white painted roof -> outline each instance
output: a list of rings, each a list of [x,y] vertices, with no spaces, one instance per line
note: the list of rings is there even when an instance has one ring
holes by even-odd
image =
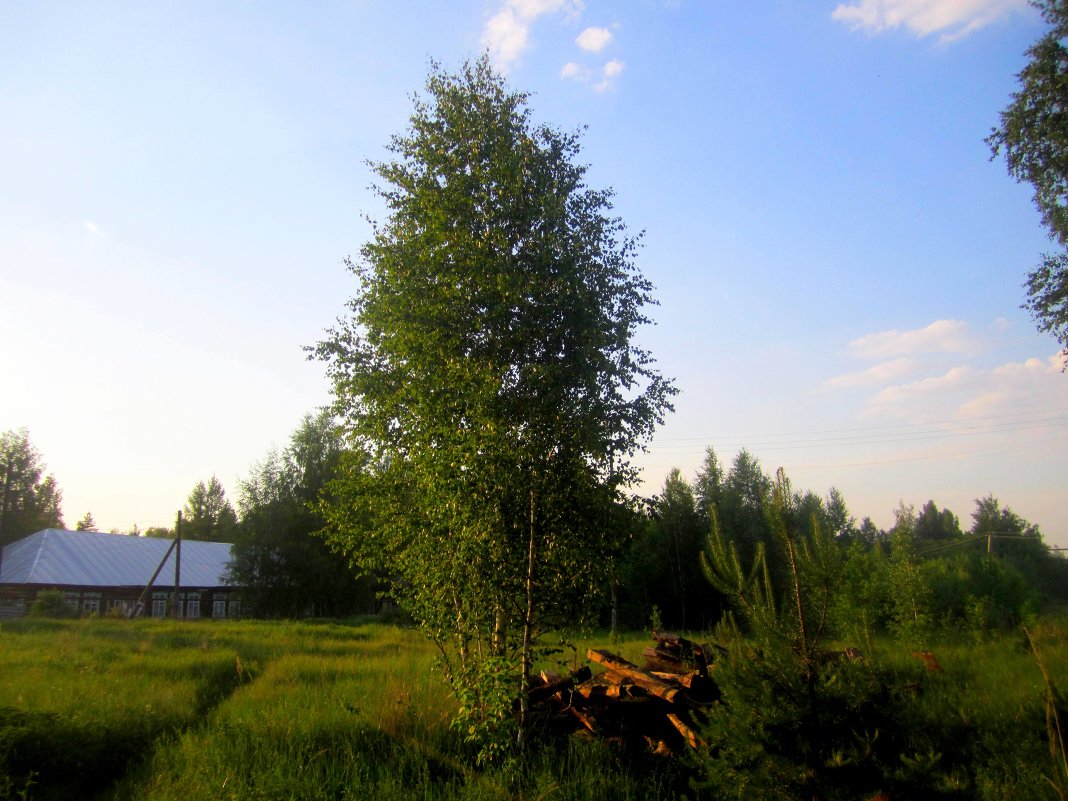
[[[143,586],[147,584],[173,541],[166,539],[54,529],[46,529],[4,547],[0,567],[0,584],[26,584],[60,586]],[[190,587],[223,587],[227,564],[231,558],[231,544],[182,540],[180,585]],[[172,551],[155,582],[158,586],[173,586],[175,556]]]

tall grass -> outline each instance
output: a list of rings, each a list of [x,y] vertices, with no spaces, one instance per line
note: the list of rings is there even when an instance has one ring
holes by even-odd
[[[393,799],[661,799],[671,797],[674,772],[663,765],[644,766],[600,743],[578,741],[531,750],[523,761],[485,771],[471,772],[460,738],[447,726],[455,707],[435,667],[435,650],[415,632],[387,626],[326,623],[235,622],[195,624],[153,620],[123,621],[99,620],[69,621],[26,620],[0,626],[0,776],[0,798],[15,797],[28,788],[29,798],[190,799],[360,798]],[[545,666],[562,669],[585,654],[584,644]]]
[[[460,736],[447,725],[455,706],[436,670],[434,651],[416,632],[374,624],[255,622],[185,623],[153,620],[115,621],[105,619],[73,621],[24,620],[0,625],[0,798],[185,800],[220,799],[667,799],[689,794],[683,767],[614,745],[575,738],[533,746],[520,760],[481,771],[472,770]],[[1031,631],[1049,677],[1048,685],[1022,632],[978,644],[966,638],[944,640],[934,651],[944,671],[934,674],[894,640],[875,640],[871,657],[893,671],[900,687],[920,686],[913,724],[928,729],[944,763],[968,765],[960,774],[945,770],[948,796],[987,798],[1057,798],[1051,782],[1057,775],[1045,724],[1048,698],[1063,699],[1068,679],[1068,622],[1052,621]],[[584,634],[544,659],[542,667],[562,673],[584,662],[586,647],[608,647],[637,663],[648,640],[641,634],[612,640],[606,635]]]

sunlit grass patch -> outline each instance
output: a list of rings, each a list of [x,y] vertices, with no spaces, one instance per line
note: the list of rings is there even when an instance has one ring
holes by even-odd
[[[49,625],[32,622],[0,627],[0,770],[11,779],[13,792],[32,777],[34,798],[75,798],[97,792],[124,774],[130,765],[150,754],[159,735],[192,725],[239,684],[238,655],[233,649],[205,647],[203,632],[189,632],[177,647],[172,636],[178,624],[155,621],[83,620]],[[159,644],[161,637],[172,640],[168,645]]]

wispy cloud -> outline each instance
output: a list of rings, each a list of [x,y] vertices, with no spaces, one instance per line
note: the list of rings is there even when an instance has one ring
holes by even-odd
[[[575,80],[582,83],[591,84],[593,89],[598,92],[603,92],[612,88],[616,78],[625,70],[625,64],[620,60],[614,59],[606,62],[603,66],[596,70],[574,62],[569,62],[561,69],[560,77]]]
[[[849,356],[869,364],[860,369],[835,376],[823,382],[822,390],[827,393],[845,390],[863,390],[861,415],[866,418],[889,418],[918,423],[934,420],[962,420],[1017,413],[1023,410],[1064,408],[1063,377],[1060,373],[1061,359],[1057,356],[984,364],[980,357],[987,357],[1011,336],[1006,320],[994,320],[986,337],[974,334],[966,323],[958,320],[940,320],[922,328],[884,331],[854,339],[848,346]]]
[[[941,353],[963,353],[974,349],[977,343],[964,322],[957,320],[938,320],[923,328],[901,331],[894,329],[864,336],[850,342],[849,347],[852,354],[861,358],[878,359],[886,359],[902,355]]]
[[[944,42],[960,39],[1014,11],[1028,7],[1027,0],[856,0],[855,2],[839,4],[831,14],[832,19],[845,23],[853,29],[875,34],[904,27],[916,36],[922,37],[937,33]]]
[[[861,386],[877,385],[902,378],[910,373],[915,367],[914,361],[906,357],[900,357],[887,361],[881,362],[864,370],[834,377],[825,382],[825,389],[837,389]]]
[[[1059,357],[1053,356],[1046,359],[1030,358],[1022,362],[1008,362],[990,369],[982,369],[967,365],[954,367],[939,375],[883,388],[870,398],[864,412],[865,417],[887,417],[919,422],[935,419],[965,420],[1017,415],[1038,410],[1055,411],[1064,407]]]
[[[529,47],[530,28],[539,18],[549,14],[562,13],[577,17],[582,11],[584,7],[582,0],[506,0],[502,7],[487,22],[483,30],[482,44],[488,50],[493,61],[499,68],[506,69],[515,63]]]
[[[974,374],[970,366],[956,366],[939,375],[927,377],[911,382],[888,386],[878,391],[869,401],[864,411],[864,417],[892,417],[908,419],[917,422],[927,419],[944,417],[951,412],[946,406],[959,406],[959,396],[969,383],[974,380]]]
[[[562,68],[560,74],[560,78],[580,80],[588,80],[590,75],[590,70],[574,62],[568,62]]]
[[[589,27],[581,32],[574,42],[582,49],[590,52],[597,53],[601,51],[611,42],[613,35],[608,29],[600,27]]]
[[[614,84],[614,80],[623,72],[625,65],[621,60],[613,59],[604,64],[601,71],[601,80],[593,87],[597,92],[603,92],[611,88]]]
[[[91,221],[86,220],[82,222],[83,229],[93,236],[96,236],[100,234],[100,230],[98,225]]]

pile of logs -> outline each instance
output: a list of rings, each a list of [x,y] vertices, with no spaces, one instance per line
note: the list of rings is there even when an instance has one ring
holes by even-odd
[[[552,726],[563,731],[581,731],[629,744],[643,744],[657,754],[675,753],[685,748],[697,748],[701,743],[697,730],[701,722],[701,709],[716,700],[719,691],[709,675],[708,648],[678,636],[654,633],[657,646],[646,648],[643,653],[645,664],[643,668],[607,651],[590,648],[586,658],[606,669],[595,676],[587,665],[566,677],[543,673],[529,690],[530,707],[540,710]]]

